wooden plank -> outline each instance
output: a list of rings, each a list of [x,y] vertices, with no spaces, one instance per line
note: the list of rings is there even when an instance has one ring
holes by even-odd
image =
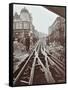
[[[34,60],[31,71],[29,82],[29,85],[32,85],[33,81],[34,73],[35,68],[36,58],[38,57],[38,53],[40,45],[40,43],[39,43],[37,51],[35,49],[35,56]]]
[[[31,71],[30,75],[29,84],[30,85],[32,85],[33,81],[34,73],[35,68],[36,58],[34,58],[34,60]]]
[[[22,80],[19,81],[23,83],[29,84],[29,82]]]
[[[49,51],[47,51],[44,47],[45,52],[55,59],[57,61],[63,65],[64,67],[64,63],[59,60],[54,56],[49,53]]]
[[[48,83],[55,83],[55,82],[54,78],[53,78],[51,73],[49,69],[48,60],[47,59],[48,57],[46,51],[45,53],[45,48],[43,44],[43,50],[41,46],[41,51],[44,56],[45,56],[46,68],[45,67],[39,58],[38,58],[40,62],[40,63],[42,66],[45,72],[45,76],[47,80]]]
[[[48,83],[55,83],[55,81],[53,77],[52,76],[51,72],[46,68],[45,67],[39,58],[38,56],[38,60],[42,67],[45,73],[45,77]]]
[[[44,50],[44,47],[43,50],[41,46],[41,51],[42,53],[45,57],[46,68],[49,70],[49,67],[47,59],[47,54]]]
[[[57,69],[63,74],[64,72],[64,70],[59,67],[56,63],[54,63]],[[55,62],[53,61],[48,57],[49,62]]]
[[[37,46],[38,46],[39,42],[39,40],[37,44],[37,45],[31,55],[30,56],[22,68],[18,74],[16,78],[15,78],[13,83],[15,84],[19,78],[22,72],[30,59],[36,49]]]
[[[62,62],[59,61],[59,60],[50,54],[49,55],[54,58],[52,61],[51,59],[48,57],[49,60],[50,60],[50,63],[52,63],[53,64],[56,63],[56,66],[60,67],[59,66],[62,67],[62,68],[65,69],[63,68],[64,66],[63,65]],[[43,54],[45,55],[47,53],[48,54],[48,51],[45,49],[45,47],[43,46],[44,47],[44,51],[43,51],[43,49],[41,49]],[[64,72],[61,69],[60,71]],[[54,59],[56,59],[55,61]],[[44,52],[44,53],[43,52]],[[46,52],[46,53],[45,52]],[[60,63],[61,63],[61,64]],[[58,64],[58,65],[57,65]]]

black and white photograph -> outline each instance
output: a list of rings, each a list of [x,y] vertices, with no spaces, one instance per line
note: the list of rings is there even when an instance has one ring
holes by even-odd
[[[13,18],[12,29],[13,34],[12,37],[12,43],[13,51],[12,49],[13,61],[12,59],[13,64],[11,68],[13,68],[13,72],[12,70],[13,76],[13,86],[23,86],[40,85],[57,84],[61,84],[66,82],[66,7],[64,6],[59,6],[41,5],[23,4],[13,4],[13,12],[12,20]]]

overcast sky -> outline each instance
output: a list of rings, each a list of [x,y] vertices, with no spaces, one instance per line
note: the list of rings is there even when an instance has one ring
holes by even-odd
[[[48,27],[53,24],[53,23],[56,18],[57,16],[58,18],[58,15],[53,13],[54,12],[52,12],[41,6],[37,6],[27,5],[21,5],[15,4],[14,6],[13,13],[18,12],[16,13],[20,14],[21,9],[25,7],[29,12],[31,14],[33,21],[32,22],[35,27],[35,29],[46,34],[48,34]]]

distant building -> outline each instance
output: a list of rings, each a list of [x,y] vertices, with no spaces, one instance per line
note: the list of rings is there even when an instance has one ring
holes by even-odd
[[[21,41],[22,41],[23,38],[23,42],[24,41],[26,37],[30,36],[30,41],[32,44],[33,31],[34,27],[32,23],[32,19],[31,15],[28,10],[24,7],[25,8],[21,9],[20,14],[19,16],[17,12],[16,12],[13,18],[13,24],[14,36],[13,34],[14,38],[14,41],[16,39],[17,41],[17,39]]]
[[[57,17],[53,24],[49,27],[49,31],[48,35],[49,33],[48,38],[49,42],[52,42],[50,43],[55,42],[59,44],[64,45],[65,41],[64,43],[65,39],[65,19],[61,17]]]

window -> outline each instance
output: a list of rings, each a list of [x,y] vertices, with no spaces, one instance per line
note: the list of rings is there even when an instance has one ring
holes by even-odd
[[[19,25],[19,29],[22,29],[22,22],[20,22]]]
[[[24,22],[24,29],[29,29],[29,22]]]
[[[13,29],[15,29],[16,28],[15,21],[13,24]]]
[[[16,22],[16,29],[22,29],[22,22]]]

